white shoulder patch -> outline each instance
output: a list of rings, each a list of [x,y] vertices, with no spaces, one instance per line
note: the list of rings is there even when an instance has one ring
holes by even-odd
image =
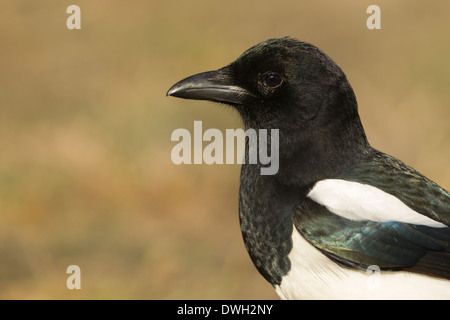
[[[308,195],[309,198],[324,206],[333,213],[348,219],[357,221],[368,220],[383,222],[395,221],[439,228],[447,226],[415,211],[409,207],[396,197],[377,188],[366,184],[338,179],[328,179],[317,182]]]

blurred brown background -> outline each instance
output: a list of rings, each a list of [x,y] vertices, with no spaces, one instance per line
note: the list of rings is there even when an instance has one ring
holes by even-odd
[[[237,58],[247,48],[267,38],[288,35],[316,44],[335,60],[345,71],[357,95],[362,120],[372,145],[403,160],[445,188],[450,189],[450,127],[450,19],[450,2],[440,1],[261,1],[74,1],[31,1],[7,0],[2,2],[0,15],[0,299],[277,299],[271,286],[258,274],[244,248],[238,222],[239,165],[174,165],[171,161],[171,132],[178,128],[193,129],[193,120],[203,120],[203,128],[239,128],[242,124],[233,110],[212,103],[166,98],[165,93],[172,84],[188,75],[221,67]],[[67,30],[66,7],[75,3],[81,7],[81,30]],[[381,6],[381,30],[368,30],[366,9],[371,3]],[[71,263],[81,267],[81,290],[68,290],[66,269]]]

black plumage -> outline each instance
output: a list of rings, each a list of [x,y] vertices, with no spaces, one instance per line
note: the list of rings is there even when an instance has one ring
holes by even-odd
[[[254,264],[263,276],[275,286],[279,286],[287,274],[295,268],[289,256],[293,249],[292,232],[298,232],[303,239],[340,266],[362,270],[375,264],[382,270],[420,272],[439,278],[450,279],[450,196],[448,192],[404,163],[371,147],[367,139],[359,117],[357,103],[353,90],[344,73],[329,57],[315,46],[289,37],[265,41],[247,50],[235,61],[223,68],[190,77],[175,84],[166,94],[176,97],[207,100],[229,104],[239,112],[247,129],[279,129],[279,171],[274,175],[260,175],[261,164],[243,164],[241,174],[239,202],[241,228],[245,244]],[[354,216],[365,213],[364,202],[342,212],[313,199],[311,193],[321,181],[340,181],[353,182],[356,187],[369,186],[376,188],[376,195],[390,195],[386,199],[415,217],[411,221],[396,217],[397,212],[386,212],[393,217],[387,220],[381,208],[368,208],[367,220]],[[374,212],[383,215],[379,220],[373,218]]]

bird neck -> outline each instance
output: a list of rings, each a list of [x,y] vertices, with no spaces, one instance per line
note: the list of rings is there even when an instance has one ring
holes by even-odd
[[[261,175],[262,163],[248,164],[248,143],[246,147],[246,160],[242,166],[239,202],[241,229],[246,247],[257,269],[273,285],[280,284],[282,276],[290,270],[288,255],[292,248],[293,218],[297,207],[306,197],[308,193],[317,181],[333,177],[346,168],[350,167],[369,155],[371,148],[367,141],[357,110],[356,101],[350,86],[345,94],[332,97],[325,109],[320,109],[321,105],[316,106],[319,111],[314,118],[306,119],[293,110],[281,119],[279,114],[262,113],[254,108],[247,108],[243,116],[246,128],[265,129],[279,129],[279,171],[273,175]],[[266,139],[269,144],[271,139]],[[258,113],[258,118],[254,117]]]
[[[294,185],[298,187],[305,187],[323,179],[331,178],[336,175],[344,169],[350,167],[369,155],[372,149],[369,144],[358,116],[356,114],[356,118],[351,121],[344,124],[340,124],[336,122],[329,124],[325,130],[312,131],[308,135],[298,134],[294,131],[280,132],[280,138],[279,171],[277,177],[284,185]]]
[[[269,136],[272,129],[279,129],[279,134],[278,148],[279,152],[279,169],[276,177],[285,185],[295,185],[302,188],[323,179],[334,176],[343,169],[348,167],[369,155],[372,149],[367,140],[358,112],[357,102],[354,92],[343,73],[326,92],[319,91],[318,96],[304,97],[300,96],[295,102],[286,101],[278,105],[263,105],[259,103],[249,106],[237,106],[238,110],[243,118],[246,129],[267,129]],[[268,146],[267,150],[271,150],[270,143],[272,139],[267,139]]]
[[[288,255],[292,248],[291,236],[293,229],[293,217],[298,200],[302,198],[302,193],[306,194],[306,190],[301,190],[297,188],[287,188],[279,183],[275,176],[265,175],[260,175],[260,165],[243,164],[241,174],[239,204],[239,213],[241,229],[246,248],[254,264],[263,277],[273,285],[279,285],[283,276],[290,270],[290,263]]]

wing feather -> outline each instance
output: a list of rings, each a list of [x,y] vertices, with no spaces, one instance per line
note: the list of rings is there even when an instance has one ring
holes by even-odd
[[[309,242],[331,258],[346,266],[364,269],[371,265],[377,265],[383,270],[403,270],[408,269],[414,272],[425,273],[434,276],[450,279],[450,227],[438,228],[393,221],[381,222],[367,220],[359,221],[350,220],[335,214],[322,205],[307,197],[298,207],[294,216],[294,225],[301,235]]]
[[[449,192],[401,161],[380,151],[375,150],[371,156],[337,175],[334,179],[340,179],[362,183],[375,187],[397,198],[413,210],[443,224],[450,226],[450,196]]]

